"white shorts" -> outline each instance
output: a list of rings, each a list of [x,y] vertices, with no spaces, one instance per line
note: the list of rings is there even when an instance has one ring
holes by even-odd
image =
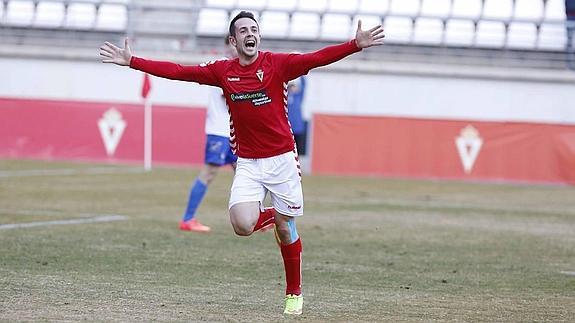
[[[274,157],[254,159],[238,158],[237,162],[236,171],[232,185],[229,203],[229,208],[238,203],[259,201],[262,208],[266,193],[270,193],[272,205],[276,211],[283,215],[292,216],[299,216],[303,215],[303,195],[301,181],[301,176],[299,162],[295,153],[291,151]]]

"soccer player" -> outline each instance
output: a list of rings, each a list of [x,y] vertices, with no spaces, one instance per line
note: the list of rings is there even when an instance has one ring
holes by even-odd
[[[230,42],[237,50],[238,59],[212,61],[201,65],[185,66],[174,63],[148,60],[132,55],[127,38],[123,49],[107,42],[99,49],[104,62],[126,66],[165,78],[188,81],[221,87],[229,107],[230,117],[230,145],[238,157],[236,171],[231,190],[229,204],[230,222],[237,235],[247,236],[275,222],[275,231],[283,259],[286,281],[285,314],[301,314],[303,307],[301,280],[302,243],[296,228],[295,218],[303,215],[303,198],[300,169],[293,136],[287,118],[287,82],[308,73],[311,69],[329,64],[374,45],[382,45],[384,36],[382,26],[377,26],[365,31],[361,29],[361,20],[358,24],[355,39],[338,45],[329,46],[312,53],[292,54],[264,52],[258,50],[261,41],[259,25],[251,12],[242,11],[231,20],[229,28]],[[269,192],[273,208],[264,208],[262,204]]]
[[[222,90],[216,87],[211,87],[209,94],[209,99],[205,127],[206,139],[204,165],[190,190],[187,207],[179,226],[180,230],[186,231],[203,232],[211,232],[210,228],[202,224],[195,218],[195,214],[204,197],[209,185],[218,173],[220,167],[226,165],[231,165],[235,171],[237,156],[234,155],[231,149],[229,137],[230,133],[228,108],[225,101]],[[237,57],[237,53],[235,47],[231,46],[229,42],[229,37],[225,37],[225,46],[226,58],[231,59]]]

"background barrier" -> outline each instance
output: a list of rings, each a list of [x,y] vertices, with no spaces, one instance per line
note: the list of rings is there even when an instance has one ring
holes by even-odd
[[[343,116],[315,114],[313,125],[312,158],[312,172],[318,174],[370,175],[425,178],[562,183],[575,184],[575,126],[567,125],[497,122],[461,121],[403,118]]]
[[[24,158],[54,160],[82,160],[137,163],[143,160],[143,124],[144,112],[143,105],[93,102],[21,99],[1,98],[0,103],[0,158]],[[202,164],[205,139],[204,128],[205,108],[187,108],[159,105],[153,107],[153,162],[180,164]]]

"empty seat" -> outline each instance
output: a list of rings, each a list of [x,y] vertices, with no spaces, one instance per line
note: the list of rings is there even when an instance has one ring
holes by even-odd
[[[126,6],[119,4],[102,4],[99,9],[97,22],[96,29],[110,31],[121,31],[126,29],[127,23],[127,10]]]
[[[544,12],[544,4],[543,0],[515,0],[514,19],[523,20],[527,20],[536,21],[540,20],[543,16]]]
[[[271,9],[283,10],[287,10],[291,11],[295,9],[297,5],[298,0],[291,0],[273,1],[269,0],[266,8]]]
[[[482,0],[453,0],[452,7],[452,16],[456,18],[478,19],[480,17],[482,10]]]
[[[507,21],[511,19],[513,12],[513,0],[485,0],[484,5],[482,18],[486,19],[490,19],[503,20]]]
[[[34,26],[41,28],[57,28],[62,26],[64,22],[65,14],[65,8],[63,2],[48,2],[44,1],[37,4],[36,17],[34,21]]]
[[[299,3],[297,9],[299,11],[307,11],[320,12],[324,12],[327,10],[328,2],[327,0],[314,0],[312,1],[299,1]]]
[[[540,27],[537,48],[544,50],[564,50],[566,45],[566,32],[565,28],[563,24],[543,23]]]
[[[536,49],[537,33],[537,29],[535,23],[521,22],[512,22],[509,26],[507,36],[507,47],[517,49]]]
[[[389,0],[359,0],[358,13],[362,14],[375,15],[386,15],[389,11]]]
[[[330,1],[327,12],[340,13],[346,13],[351,14],[356,13],[359,7],[359,0],[347,0],[345,1]]]
[[[229,9],[234,8],[237,1],[238,0],[205,0],[205,7],[212,8],[216,8]]]
[[[94,4],[88,3],[70,3],[66,14],[66,18],[65,27],[72,29],[88,29],[93,28],[95,23],[96,17],[96,9]]]
[[[227,11],[222,9],[202,9],[200,11],[196,28],[197,33],[201,35],[222,36],[228,33],[228,20],[229,19]]]
[[[412,32],[413,24],[412,19],[404,17],[387,17],[384,22],[384,28],[387,42],[392,43],[407,43],[411,42],[412,38]]]
[[[331,40],[348,40],[350,32],[350,16],[342,14],[325,14],[322,20],[320,35],[320,39]]]
[[[418,44],[433,45],[438,45],[442,43],[443,32],[444,26],[442,20],[435,18],[426,18],[422,17],[417,19],[414,26],[413,38],[413,42]]]
[[[421,9],[420,15],[425,16],[433,16],[437,17],[446,18],[450,15],[451,7],[451,0],[422,0]]]
[[[451,19],[447,21],[445,28],[444,44],[450,46],[465,47],[469,47],[473,46],[473,40],[475,37],[475,25],[472,20],[455,19]]]
[[[475,45],[479,47],[489,47],[502,48],[505,43],[505,26],[502,22],[490,21],[480,21],[477,26],[476,34]]]
[[[290,23],[289,18],[289,14],[286,12],[264,11],[261,16],[260,22],[262,37],[279,38],[284,38],[288,36],[289,27]]]
[[[565,9],[565,5],[564,0],[547,0],[545,7],[545,12],[544,19],[547,20],[561,20],[561,21],[566,19]]]
[[[293,14],[290,26],[289,37],[295,39],[314,39],[318,38],[319,34],[320,26],[320,19],[318,14],[310,13],[303,13],[297,12]]]
[[[444,44],[450,46],[467,47],[471,47],[473,44],[475,33],[475,26],[472,20],[452,19],[447,21],[445,32],[444,40]]]
[[[238,0],[237,3],[237,8],[239,8],[243,10],[253,11],[253,10],[257,11],[261,11],[266,5],[267,0]]]
[[[414,17],[418,15],[420,8],[420,0],[395,0],[391,1],[390,10],[390,15],[405,16]]]
[[[7,6],[6,19],[6,24],[10,25],[19,26],[30,26],[34,18],[34,3],[31,1],[9,1]]]

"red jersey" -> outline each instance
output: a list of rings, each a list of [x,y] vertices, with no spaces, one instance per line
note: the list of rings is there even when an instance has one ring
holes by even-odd
[[[230,139],[232,148],[239,158],[267,158],[294,150],[294,140],[287,114],[287,82],[307,73],[310,69],[332,63],[360,50],[354,40],[342,44],[327,47],[312,53],[298,54],[259,52],[257,60],[246,66],[239,65],[239,58],[227,60],[219,60],[193,66],[185,66],[168,62],[153,61],[133,56],[129,67],[161,77],[177,80],[190,81],[222,88],[230,113]]]

